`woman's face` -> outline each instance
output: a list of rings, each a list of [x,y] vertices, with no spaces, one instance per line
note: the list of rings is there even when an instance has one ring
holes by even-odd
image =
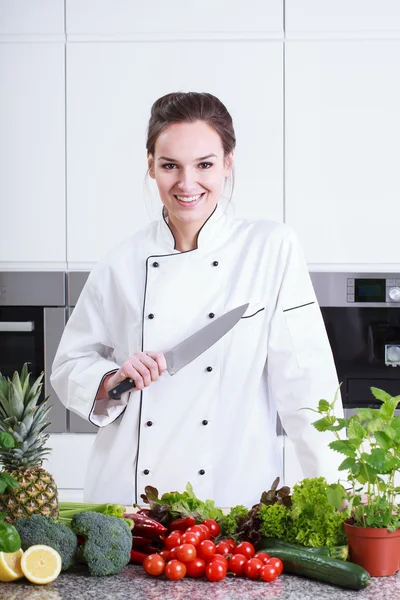
[[[149,175],[156,180],[161,199],[167,210],[169,218],[175,226],[197,224],[199,229],[213,211],[221,196],[224,180],[229,174],[232,165],[233,151],[224,161],[224,154],[221,140],[217,132],[204,121],[198,121],[193,123],[174,123],[170,125],[161,133],[156,142],[154,156],[148,155]]]

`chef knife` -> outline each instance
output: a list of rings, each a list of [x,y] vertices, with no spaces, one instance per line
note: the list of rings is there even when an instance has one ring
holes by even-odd
[[[170,350],[164,353],[166,361],[168,374],[173,375],[200,355],[212,346],[226,334],[238,322],[245,312],[249,305],[248,303],[231,310],[187,338]],[[121,394],[136,387],[133,379],[127,378],[113,388],[108,392],[109,398],[118,400],[121,398]]]

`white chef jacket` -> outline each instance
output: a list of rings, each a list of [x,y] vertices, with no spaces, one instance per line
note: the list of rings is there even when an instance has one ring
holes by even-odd
[[[218,205],[199,232],[196,250],[178,252],[164,209],[161,220],[153,222],[118,245],[92,271],[67,324],[54,361],[51,383],[65,407],[100,427],[94,442],[85,484],[84,501],[130,504],[139,501],[146,485],[152,485],[162,493],[175,490],[182,492],[189,481],[198,497],[214,499],[217,506],[252,505],[282,472],[282,461],[276,434],[276,415],[278,411],[285,430],[293,442],[305,477],[324,476],[330,481],[338,480],[337,459],[327,445],[331,435],[317,432],[311,424],[318,416],[310,411],[298,411],[303,407],[316,407],[321,398],[332,400],[338,386],[337,374],[324,324],[303,255],[294,232],[287,225],[271,221],[235,219]],[[137,350],[164,352],[226,312],[245,303],[250,303],[246,313],[222,339],[173,376],[166,373],[143,390],[124,393],[120,401],[110,400],[94,401],[103,377],[119,367]],[[337,416],[342,416],[341,403],[337,408]]]

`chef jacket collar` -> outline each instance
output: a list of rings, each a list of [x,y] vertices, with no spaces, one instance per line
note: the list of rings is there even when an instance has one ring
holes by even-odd
[[[210,245],[215,241],[216,237],[222,230],[228,218],[224,210],[218,202],[213,212],[204,223],[197,236],[197,245],[196,249],[210,248]],[[158,227],[157,238],[166,249],[170,252],[179,252],[176,248],[176,241],[168,222],[168,215],[166,207],[163,205],[162,212],[162,217],[159,222]]]

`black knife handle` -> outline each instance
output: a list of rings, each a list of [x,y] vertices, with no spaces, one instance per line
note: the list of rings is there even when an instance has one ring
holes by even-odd
[[[121,397],[122,393],[123,393],[132,389],[136,387],[134,380],[130,378],[127,378],[121,382],[116,386],[110,390],[109,390],[108,394],[110,399],[119,400]]]

